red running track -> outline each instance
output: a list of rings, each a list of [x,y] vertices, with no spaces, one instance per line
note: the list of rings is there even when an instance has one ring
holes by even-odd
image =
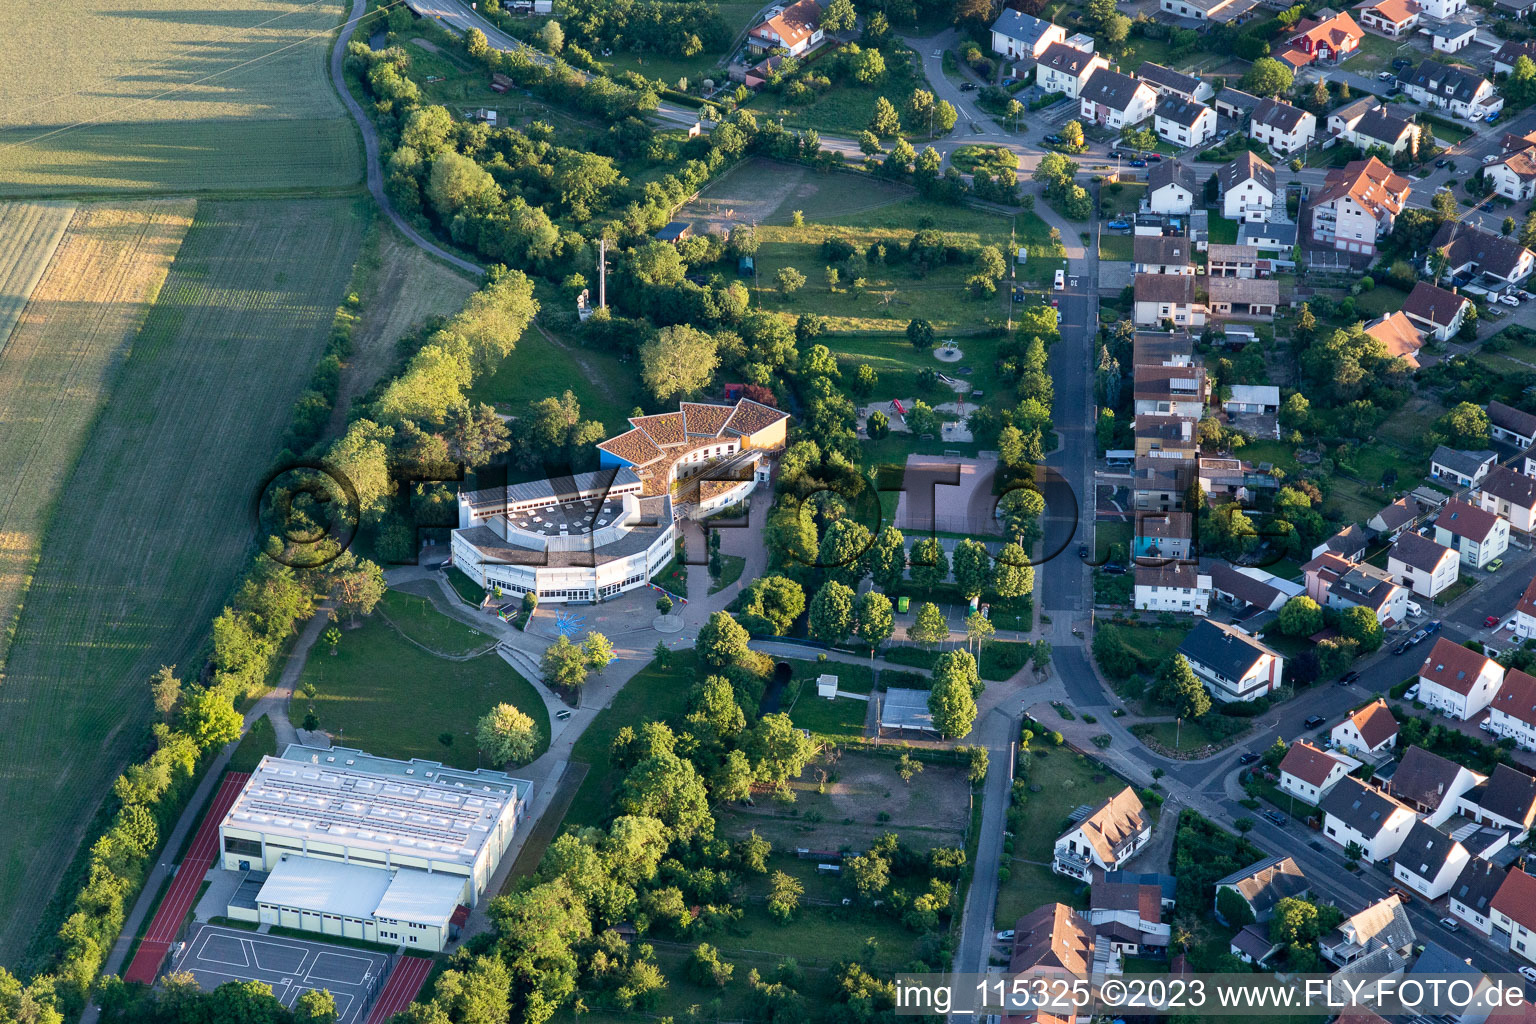
[[[365,1024],[383,1024],[396,1014],[406,1009],[415,999],[432,968],[433,961],[421,957],[403,956],[385,984],[367,1019]]]
[[[231,772],[227,774],[215,795],[186,856],[124,976],[125,981],[152,985],[171,944],[195,901],[203,879],[219,852],[218,827],[249,777],[248,773]]]

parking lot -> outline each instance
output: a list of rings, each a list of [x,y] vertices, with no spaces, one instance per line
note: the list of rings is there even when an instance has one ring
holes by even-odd
[[[278,1001],[291,1009],[304,990],[329,990],[335,1001],[339,1024],[361,1024],[390,968],[391,957],[384,953],[276,936],[211,925],[201,925],[192,931],[183,945],[173,950],[173,969],[193,974],[203,990],[209,991],[226,982],[260,981],[269,985]]]

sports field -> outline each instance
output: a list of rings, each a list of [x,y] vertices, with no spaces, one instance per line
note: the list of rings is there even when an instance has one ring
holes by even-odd
[[[156,302],[135,338],[58,502],[10,649],[0,713],[0,816],[8,831],[0,874],[0,962],[16,962],[108,783],[141,750],[150,709],[144,681],[163,662],[194,669],[205,632],[252,548],[252,503],[298,396],[321,353],[361,244],[361,219],[351,200],[320,200],[201,204]]]
[[[104,397],[111,374],[154,299],[192,219],[194,202],[184,200],[117,204],[8,204],[0,205],[0,301],[18,299],[0,310],[0,463],[9,468],[0,491],[0,637],[6,637],[36,559],[48,515]]]
[[[8,60],[0,63],[0,108],[5,110],[5,130],[0,133],[0,195],[24,196],[148,190],[231,192],[352,185],[361,178],[362,166],[357,134],[329,82],[327,62],[331,40],[343,14],[343,0],[157,0],[152,4],[96,4],[64,8],[53,0],[11,0],[5,5]]]

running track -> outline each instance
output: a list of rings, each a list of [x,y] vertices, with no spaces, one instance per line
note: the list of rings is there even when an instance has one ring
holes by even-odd
[[[433,965],[433,961],[416,956],[402,956],[385,984],[367,1019],[365,1024],[383,1024],[396,1014],[404,1010],[414,1001]]]
[[[190,848],[124,976],[125,981],[152,985],[171,944],[192,907],[205,876],[218,854],[218,828],[250,774],[246,773],[230,772],[215,795]]]

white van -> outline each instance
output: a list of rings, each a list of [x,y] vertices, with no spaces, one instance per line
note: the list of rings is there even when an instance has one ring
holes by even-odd
[[[1054,289],[1058,291],[1064,289],[1064,272],[1062,269],[1058,269],[1055,273],[1054,280]]]

